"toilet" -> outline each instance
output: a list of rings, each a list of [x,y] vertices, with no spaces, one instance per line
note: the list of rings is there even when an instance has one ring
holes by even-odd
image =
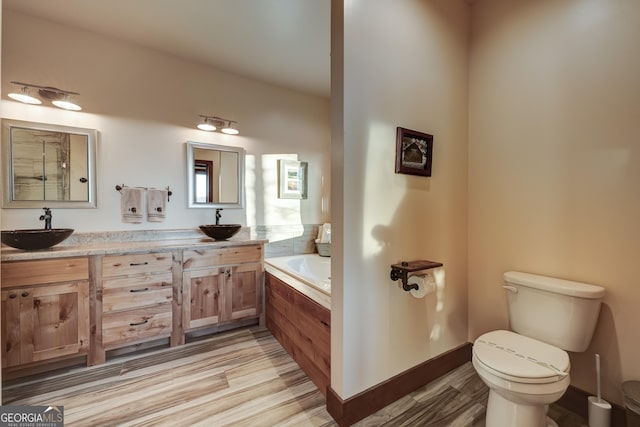
[[[520,272],[506,272],[504,278],[509,318],[511,330],[499,330],[486,333],[477,338],[473,345],[472,363],[479,376],[490,389],[485,426],[490,427],[537,427],[558,426],[546,416],[548,405],[560,399],[570,384],[570,363],[567,351],[582,352],[589,346],[597,321],[605,289],[599,286]]]

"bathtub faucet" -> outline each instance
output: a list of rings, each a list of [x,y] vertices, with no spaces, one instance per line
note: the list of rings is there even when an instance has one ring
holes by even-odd
[[[216,212],[215,216],[216,220],[215,224],[218,225],[219,225],[220,221],[222,215],[221,214],[222,208],[218,208],[217,210],[216,208]]]

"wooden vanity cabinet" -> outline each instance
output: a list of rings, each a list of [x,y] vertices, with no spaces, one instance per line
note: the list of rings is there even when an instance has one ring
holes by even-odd
[[[88,354],[90,341],[89,326],[89,264],[87,258],[56,259],[12,262],[1,263],[2,367],[12,367],[62,357]]]
[[[262,313],[263,251],[262,244],[202,250],[185,250],[183,254],[183,326],[186,332],[201,328],[248,318],[260,317]]]
[[[249,323],[254,319],[263,320],[263,244],[230,245],[206,249],[183,249],[113,254],[101,254],[77,257],[1,262],[1,321],[2,367],[24,372],[55,362],[68,363],[67,359],[86,355],[89,366],[106,362],[107,351],[118,353],[155,346],[168,338],[171,346],[184,344],[186,332],[211,333],[203,328],[224,324],[226,328]]]
[[[172,303],[173,297],[172,252],[151,253],[118,255],[109,255],[102,257],[101,268],[101,279],[98,285],[102,290],[101,343],[102,351],[145,341],[168,337],[172,335]]]

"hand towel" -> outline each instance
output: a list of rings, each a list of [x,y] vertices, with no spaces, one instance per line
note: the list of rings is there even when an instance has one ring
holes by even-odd
[[[121,194],[121,209],[122,221],[126,223],[141,223],[143,218],[142,209],[143,196],[144,188],[124,187],[120,190]]]
[[[146,202],[147,206],[147,220],[150,222],[163,222],[166,217],[166,203],[168,196],[168,190],[156,189],[147,189],[147,198]]]
[[[329,223],[324,223],[321,228],[321,232],[320,243],[331,243],[331,224]]]

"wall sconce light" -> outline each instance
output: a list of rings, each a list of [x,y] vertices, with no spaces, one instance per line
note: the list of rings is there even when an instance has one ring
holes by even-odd
[[[227,121],[227,126],[223,127],[220,131],[226,134],[235,135],[239,134],[239,131],[234,127],[236,122],[231,121]]]
[[[29,88],[34,88],[38,89],[38,94],[43,98],[49,101],[54,105],[65,110],[80,111],[82,108],[77,104],[72,101],[72,96],[80,93],[60,89],[53,87],[49,87],[13,81],[11,83],[21,86],[21,90],[20,93],[11,93],[7,95],[13,99],[28,104],[42,104],[39,99],[34,97],[29,94]]]
[[[239,131],[235,127],[236,121],[225,119],[215,116],[199,115],[202,119],[200,123],[197,126],[198,129],[205,131],[212,132],[220,129],[220,131],[226,134],[235,135],[239,134]]]
[[[201,115],[199,116],[204,118],[203,119],[197,126],[198,129],[211,132],[216,130],[218,128],[215,126],[214,117],[213,117]]]
[[[8,93],[8,97],[9,97],[17,101],[27,104],[37,105],[42,103],[40,100],[30,95],[29,86],[22,86],[19,92]],[[16,83],[15,81],[10,83]]]

